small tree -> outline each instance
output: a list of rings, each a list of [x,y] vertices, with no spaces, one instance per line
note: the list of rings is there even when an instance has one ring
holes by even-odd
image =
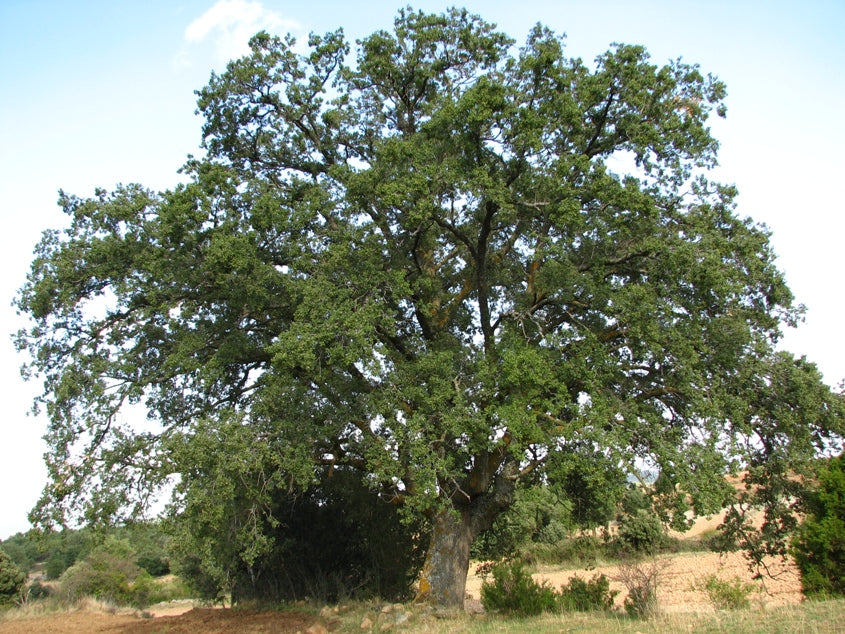
[[[807,496],[806,503],[807,516],[793,543],[793,552],[801,574],[803,592],[808,596],[845,596],[845,453],[829,460],[819,471],[816,488]]]
[[[27,577],[25,573],[20,570],[4,550],[0,547],[0,606],[11,604],[20,597],[25,585]]]

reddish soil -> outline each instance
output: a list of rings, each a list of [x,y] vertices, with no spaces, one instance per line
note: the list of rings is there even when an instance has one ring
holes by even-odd
[[[141,618],[137,616],[86,612],[75,612],[0,622],[0,634],[86,634],[90,633],[141,634],[163,633],[172,634],[228,634],[233,632],[253,634],[267,633],[291,634],[304,631],[319,620],[313,616],[295,612],[258,611],[252,610],[195,608],[181,615],[150,618]]]

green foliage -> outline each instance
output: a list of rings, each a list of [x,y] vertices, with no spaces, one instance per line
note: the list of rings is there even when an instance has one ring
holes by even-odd
[[[40,525],[133,517],[176,476],[190,481],[208,453],[226,455],[202,506],[226,536],[195,553],[219,585],[242,563],[248,568],[280,546],[258,509],[273,506],[275,492],[304,489],[336,467],[353,469],[411,516],[450,506],[478,536],[510,504],[519,478],[544,479],[549,456],[590,454],[623,471],[642,459],[659,466],[670,484],[656,509],[669,524],[682,521],[688,497],[694,511],[707,512],[722,501],[721,477],[734,460],[749,467],[752,494],[771,516],[759,540],[766,548],[783,541],[795,514],[788,506],[790,474],[842,435],[842,406],[811,364],[774,350],[783,324],[795,323],[801,314],[777,266],[766,230],[735,214],[735,189],[707,180],[718,156],[708,117],[724,114],[725,85],[684,61],[654,64],[643,46],[615,45],[590,65],[565,55],[563,38],[538,24],[521,47],[479,17],[458,8],[436,15],[400,10],[393,27],[362,38],[355,60],[341,30],[310,38],[305,56],[290,39],[258,33],[248,55],[231,63],[197,94],[204,125],[203,158],[187,161],[184,185],[158,193],[133,184],[86,198],[61,193],[67,228],[45,231],[16,304],[32,321],[16,340],[29,359],[24,372],[45,382],[37,403],[49,417],[47,462],[50,480],[31,518]],[[593,472],[583,460],[562,461],[561,487],[573,498],[578,523],[596,523],[608,512],[600,497],[605,469]],[[161,428],[140,430],[114,417],[124,405],[142,404]],[[225,507],[239,496],[247,500],[230,516]],[[173,509],[187,503],[180,488]]]
[[[570,443],[564,451],[560,451],[549,458],[546,470],[552,488],[570,504],[571,523],[582,529],[592,529],[606,525],[614,516],[625,490],[626,475],[619,465],[603,453],[588,445]]]
[[[791,539],[798,527],[803,500],[812,499],[812,484],[817,465],[814,454],[821,449],[825,453],[841,450],[842,425],[845,420],[845,400],[842,393],[833,394],[823,385],[818,369],[806,360],[780,356],[777,361],[757,374],[745,377],[757,395],[748,402],[744,416],[743,428],[750,429],[756,420],[769,421],[755,450],[750,456],[743,483],[725,519],[723,530],[728,543],[734,542],[751,556],[752,564],[759,567],[764,556],[784,556],[788,554]],[[754,511],[762,512],[763,524],[757,531],[748,517]],[[808,432],[800,442],[787,445],[782,439],[795,436],[796,432]],[[809,419],[825,423],[816,429],[808,424]],[[796,452],[805,458],[796,460]],[[743,420],[738,414],[737,422]]]
[[[36,562],[43,558],[42,554],[39,550],[36,539],[30,534],[18,533],[1,542],[2,548],[17,566],[22,570],[29,571]]]
[[[561,588],[559,601],[562,608],[567,611],[574,611],[583,612],[603,610],[612,610],[614,603],[614,598],[619,591],[610,591],[610,581],[604,574],[594,576],[591,580],[586,581],[578,577],[571,577],[568,583]]]
[[[50,530],[46,531],[39,531],[33,530],[26,533],[18,533],[2,543],[4,547],[21,570],[29,570],[37,563],[43,563],[46,577],[50,580],[58,579],[65,570],[87,554],[91,549],[93,541],[91,531],[84,529],[72,530],[66,529],[59,532]]]
[[[0,548],[0,606],[8,605],[20,598],[21,593],[25,586],[27,577],[25,573],[20,570],[5,551],[4,549]]]
[[[756,589],[754,585],[743,581],[740,577],[735,577],[731,580],[720,579],[717,574],[708,574],[694,584],[693,589],[700,590],[706,592],[710,601],[717,609],[730,610],[747,608],[750,604],[749,596]]]
[[[60,532],[50,532],[40,537],[41,547],[47,555],[45,563],[45,573],[48,580],[59,579],[65,571],[78,561],[82,560],[92,550],[93,538],[90,532],[85,530],[72,530],[66,529]]]
[[[584,567],[595,565],[598,560],[604,553],[607,542],[592,535],[584,534],[586,535],[580,535],[558,542],[556,551],[557,561],[546,560],[541,563],[558,563],[565,562],[574,563]]]
[[[29,601],[45,599],[53,595],[53,591],[51,587],[42,583],[37,579],[31,583],[26,590],[27,594],[27,598]]]
[[[642,486],[629,486],[626,490],[622,497],[620,506],[622,516],[634,516],[643,511],[648,511],[653,512],[654,509],[652,499]]]
[[[819,470],[815,488],[806,496],[805,505],[808,513],[793,542],[792,551],[801,573],[802,587],[806,597],[829,597],[845,595],[845,453],[825,462]]]
[[[153,555],[140,555],[135,563],[153,577],[157,577],[165,575],[170,572],[170,566],[169,561],[159,556]]]
[[[86,596],[90,596],[120,604],[128,604],[134,600],[131,585],[142,571],[134,564],[135,554],[128,542],[109,536],[104,543],[93,550],[83,559],[66,570],[61,577],[61,594],[67,601],[75,601]]]
[[[633,515],[623,515],[619,521],[619,530],[618,537],[620,542],[636,553],[646,553],[651,554],[657,551],[666,541],[665,529],[657,516],[652,512],[640,509]]]
[[[474,558],[488,560],[501,559],[519,553],[523,558],[527,549],[533,549],[536,544],[551,545],[558,544],[568,536],[572,528],[570,517],[571,503],[556,491],[544,484],[517,488],[512,505],[504,512],[497,516],[490,529],[482,533],[473,545],[472,554]]]
[[[275,491],[268,499],[266,508],[257,507],[246,489],[235,490],[231,498],[215,496],[212,501],[201,495],[207,490],[202,481],[185,482],[188,497],[185,512],[172,519],[178,536],[174,544],[179,562],[178,571],[202,596],[213,599],[222,593],[231,594],[233,601],[256,599],[276,601],[301,599],[306,596],[328,602],[353,596],[362,597],[379,596],[386,599],[407,599],[422,563],[423,554],[420,542],[425,536],[424,527],[417,523],[403,521],[395,506],[384,503],[355,473],[348,470],[335,470],[331,476],[302,492]],[[247,518],[256,521],[247,531],[235,532]]]
[[[536,583],[521,561],[511,560],[492,565],[482,570],[484,580],[481,589],[481,599],[485,609],[522,617],[532,616],[542,613],[562,610],[583,612],[612,609],[615,592],[610,592],[610,581],[603,575],[597,575],[587,582],[577,577],[571,577],[568,583],[558,592],[546,582]],[[488,573],[492,573],[492,581],[487,580]]]
[[[546,582],[538,584],[518,561],[498,563],[492,570],[493,582],[483,581],[481,589],[481,600],[486,610],[522,617],[531,616],[546,612],[559,610],[558,596],[554,589]]]

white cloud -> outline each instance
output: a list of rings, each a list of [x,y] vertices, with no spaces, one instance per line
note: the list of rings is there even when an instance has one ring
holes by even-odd
[[[249,53],[248,41],[257,31],[265,30],[272,34],[282,35],[287,33],[300,34],[304,29],[297,21],[284,18],[277,13],[264,7],[260,2],[248,0],[219,0],[216,4],[188,25],[184,34],[185,42],[191,46],[209,43],[213,46],[214,64],[223,63]],[[190,49],[184,48],[177,56],[176,63],[180,66],[191,65]]]

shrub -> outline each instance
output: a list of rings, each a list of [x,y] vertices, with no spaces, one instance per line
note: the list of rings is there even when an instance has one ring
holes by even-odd
[[[60,578],[65,571],[74,563],[72,562],[68,563],[66,559],[62,553],[51,553],[46,561],[44,570],[47,580],[54,580]]]
[[[517,551],[515,557],[528,565],[539,564],[548,564],[552,565],[565,564],[571,564],[575,567],[584,568],[594,567],[600,559],[609,555],[609,545],[593,535],[581,535],[576,537],[563,539],[554,543],[543,543],[533,542],[525,545]]]
[[[86,559],[68,568],[61,578],[61,594],[66,601],[76,601],[84,597],[89,596],[117,603],[128,603],[130,599],[129,579],[124,571],[117,568],[113,569],[96,567]]]
[[[179,599],[190,598],[191,594],[185,584],[177,578],[168,579],[154,578],[146,571],[142,571],[130,586],[128,597],[129,603],[138,608],[144,608],[157,603],[170,601]]]
[[[73,601],[85,596],[90,596],[119,603],[130,603],[132,598],[130,585],[141,571],[134,562],[135,555],[127,541],[108,537],[104,544],[95,549],[81,561],[68,568],[61,577],[61,592],[65,599]]]
[[[517,561],[500,563],[492,568],[493,582],[483,581],[481,589],[481,601],[486,610],[500,612],[517,616],[532,616],[549,611],[556,611],[558,607],[558,595],[552,587],[546,583],[538,584],[524,568],[523,564]]]
[[[648,565],[639,560],[622,563],[619,568],[619,579],[627,589],[628,594],[624,601],[624,605],[627,613],[634,618],[647,619],[657,614],[658,608],[657,590],[660,576],[668,563],[653,560]]]
[[[39,580],[34,580],[27,589],[29,600],[36,600],[45,599],[53,595],[50,586],[42,584]]]
[[[829,460],[819,471],[816,489],[810,493],[805,501],[808,513],[793,542],[792,551],[801,574],[802,587],[806,596],[822,598],[845,595],[845,454]]]
[[[4,550],[0,548],[0,606],[10,604],[18,600],[25,585],[27,577],[25,573],[21,571]]]
[[[755,589],[755,585],[743,581],[738,576],[729,581],[721,579],[714,573],[706,576],[693,586],[693,589],[705,591],[711,603],[718,609],[730,610],[747,608],[750,604],[749,596]]]
[[[622,543],[636,553],[654,553],[662,546],[665,540],[664,528],[658,517],[652,512],[640,509],[634,515],[624,515],[619,522],[619,538]]]
[[[610,582],[604,574],[595,576],[591,581],[585,581],[577,577],[571,577],[567,585],[561,588],[560,597],[560,603],[563,610],[585,612],[590,611],[609,610],[613,608],[614,598],[619,592],[610,590]]]

